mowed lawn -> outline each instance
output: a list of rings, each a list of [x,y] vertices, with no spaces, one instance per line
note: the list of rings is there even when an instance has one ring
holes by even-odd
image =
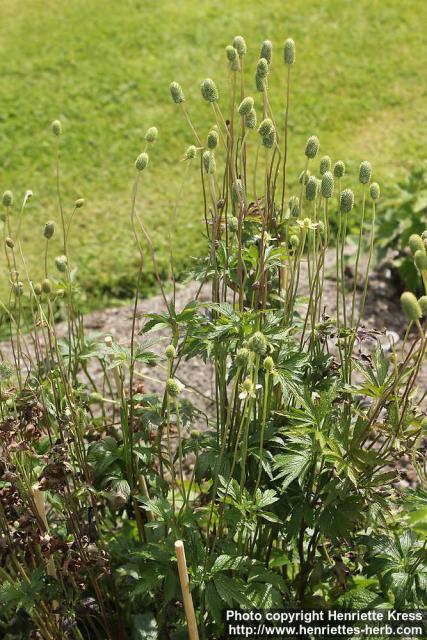
[[[200,96],[199,84],[206,75],[215,79],[223,96],[223,110],[229,105],[224,95],[229,77],[223,49],[237,33],[245,37],[249,46],[246,61],[248,92],[254,92],[254,70],[262,40],[269,37],[275,46],[270,84],[272,104],[280,122],[283,108],[283,82],[282,43],[289,36],[297,43],[297,63],[293,71],[291,116],[290,176],[295,179],[302,167],[305,138],[314,133],[320,137],[322,152],[346,161],[354,174],[361,159],[369,159],[385,194],[409,166],[427,157],[427,44],[424,27],[427,23],[427,3],[423,0],[313,0],[305,4],[298,0],[272,0],[268,3],[192,0],[0,0],[0,190],[12,189],[18,201],[29,188],[35,194],[26,212],[23,237],[28,270],[35,280],[42,274],[43,226],[47,219],[59,220],[55,194],[54,156],[50,122],[59,117],[63,124],[61,151],[63,197],[68,212],[77,196],[86,198],[86,206],[77,212],[71,246],[73,261],[79,268],[80,281],[88,293],[87,308],[114,303],[133,294],[137,257],[128,221],[134,160],[142,149],[145,129],[155,124],[159,129],[159,140],[151,150],[150,166],[143,178],[138,206],[152,235],[162,266],[168,262],[168,228],[172,223],[178,271],[203,247],[202,211],[198,199],[197,166],[188,171],[180,159],[192,137],[178,109],[171,103],[168,86],[172,80],[180,81],[186,93],[188,108],[201,135],[205,136],[212,123],[212,112]],[[152,281],[150,261],[146,259],[145,291]],[[61,251],[58,240],[53,241],[52,256]],[[7,276],[2,277],[0,293],[7,291]]]

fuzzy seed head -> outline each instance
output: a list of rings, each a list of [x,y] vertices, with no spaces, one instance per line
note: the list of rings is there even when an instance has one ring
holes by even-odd
[[[422,250],[420,249],[415,252],[414,257],[414,261],[417,267],[420,271],[426,270],[427,268],[427,257],[425,249]]]
[[[374,200],[375,201],[379,199],[380,197],[380,187],[378,183],[374,182],[370,184],[370,195],[373,201]]]
[[[42,293],[42,287],[41,283],[37,283],[33,286],[34,293],[38,298]]]
[[[234,48],[237,50],[239,56],[242,57],[246,54],[247,50],[247,47],[245,39],[241,36],[237,35],[239,36],[235,36],[232,43]]]
[[[289,65],[293,65],[295,63],[296,55],[296,49],[294,40],[292,38],[288,38],[285,42],[284,45],[284,60],[285,64]]]
[[[267,356],[264,360],[263,365],[266,372],[270,374],[271,373],[273,372],[274,368],[274,361],[272,357],[271,356]]]
[[[264,77],[260,76],[261,75],[256,74],[255,78],[256,90],[259,92],[264,92],[266,87],[265,86],[265,81]]]
[[[272,57],[273,47],[272,42],[269,40],[265,40],[262,45],[260,53],[260,58],[262,58],[266,59],[269,65],[270,65],[272,61]]]
[[[418,302],[422,312],[423,317],[427,317],[427,295],[424,295],[418,299]]]
[[[343,161],[337,161],[334,166],[333,173],[334,173],[334,177],[338,178],[342,178],[345,174],[345,165]]]
[[[302,171],[299,177],[299,182],[300,184],[304,184],[306,185],[311,175],[309,170],[307,169],[306,171]]]
[[[85,199],[84,198],[80,198],[75,201],[74,205],[77,210],[77,208],[81,208],[83,207],[85,203]]]
[[[16,297],[18,297],[22,296],[23,292],[23,283],[20,281],[13,283],[13,290]]]
[[[149,162],[149,157],[147,153],[146,152],[142,152],[137,158],[135,162],[135,168],[140,172],[144,170],[147,166]]]
[[[169,378],[166,383],[166,388],[167,392],[170,397],[175,398],[179,395],[182,389],[182,387],[179,382],[175,379],[171,378]]]
[[[184,94],[182,89],[178,82],[172,82],[170,85],[170,90],[171,96],[174,102],[177,104],[183,103],[185,100]]]
[[[292,196],[289,198],[288,205],[291,216],[298,216],[300,212],[300,207],[299,198],[296,196]]]
[[[290,236],[289,241],[292,248],[295,249],[299,246],[300,241],[299,237],[295,234],[294,234]]]
[[[214,174],[216,170],[216,164],[215,157],[212,151],[206,150],[203,154],[203,163],[205,170],[206,174]]]
[[[5,239],[5,243],[8,248],[14,248],[15,244],[12,238],[10,237],[6,237]]]
[[[61,135],[62,131],[62,126],[60,120],[54,120],[51,125],[52,133],[57,137]]]
[[[268,134],[262,137],[262,145],[268,149],[269,149],[273,148],[276,142],[276,132],[274,128],[268,133]]]
[[[244,186],[241,179],[236,179],[236,180],[232,185],[232,198],[234,202],[239,203],[244,202],[245,200],[245,193]]]
[[[350,213],[354,205],[354,194],[352,190],[347,188],[342,191],[340,201],[340,211],[345,214]]]
[[[240,104],[238,108],[238,111],[241,116],[247,116],[253,108],[254,104],[254,100],[252,97],[248,96],[248,97],[244,98]]]
[[[261,122],[259,126],[258,131],[261,137],[263,137],[269,134],[274,128],[274,126],[272,120],[268,118],[266,118]]]
[[[367,184],[370,182],[372,175],[372,167],[369,161],[364,161],[360,164],[359,171],[359,182],[362,184]]]
[[[251,378],[247,378],[243,381],[242,386],[242,388],[245,393],[251,393],[253,390],[253,384]]]
[[[231,216],[228,220],[228,227],[230,232],[235,233],[238,231],[238,224],[239,226],[238,218],[234,216]]]
[[[49,221],[45,223],[44,232],[44,237],[49,240],[53,237],[55,229],[55,225],[53,221]]]
[[[57,256],[55,259],[55,265],[58,271],[61,272],[66,272],[67,268],[67,257],[64,255],[60,255],[62,256]]]
[[[165,350],[165,354],[168,359],[169,360],[173,360],[175,356],[176,352],[176,350],[173,344],[171,344],[167,346]]]
[[[425,251],[425,245],[423,240],[421,236],[417,234],[412,234],[409,238],[408,244],[413,255],[419,250],[426,252]]]
[[[314,135],[308,138],[305,149],[305,154],[308,158],[313,159],[317,154],[318,153],[320,144],[319,145],[319,140],[316,135],[315,137]]]
[[[52,286],[51,281],[47,278],[42,281],[41,286],[43,293],[48,294],[50,294],[52,290]]]
[[[328,170],[323,174],[321,182],[321,193],[323,197],[327,199],[332,198],[334,191],[334,178],[332,172]]]
[[[260,332],[255,332],[248,341],[248,348],[256,354],[256,355],[263,356],[265,355],[267,348],[267,341],[264,335]]]
[[[268,62],[269,61],[265,58],[261,57],[258,61],[256,69],[256,76],[262,79],[264,79],[267,77],[269,69]]]
[[[202,82],[201,86],[201,90],[202,96],[207,102],[212,103],[217,102],[219,98],[218,90],[213,80],[208,78]]]
[[[313,201],[316,199],[318,191],[318,181],[316,177],[311,175],[307,182],[306,187],[306,192],[305,190],[307,200],[309,201]]]
[[[7,208],[13,205],[13,195],[12,191],[8,190],[7,190],[3,193],[2,200],[3,206]]]
[[[422,317],[422,313],[420,305],[417,299],[413,293],[409,292],[405,292],[400,296],[401,304],[403,312],[407,319],[413,321],[417,320]]]
[[[232,45],[228,45],[226,48],[226,55],[228,60],[230,64],[230,68],[234,71],[237,71],[239,68],[239,58],[237,50]]]
[[[195,158],[197,153],[197,149],[194,145],[190,145],[187,149],[185,153],[184,159],[187,160],[191,160]]]
[[[190,437],[196,440],[200,438],[201,436],[201,431],[197,429],[192,429],[190,432]]]
[[[216,130],[212,130],[208,133],[207,140],[207,147],[212,150],[216,148],[218,144],[219,140],[218,132]]]
[[[257,117],[256,112],[254,108],[252,108],[245,118],[245,124],[248,129],[252,129],[256,128],[257,122]]]
[[[320,163],[320,174],[323,175],[326,171],[330,171],[331,169],[331,158],[326,155],[321,158]]]
[[[238,348],[235,359],[237,366],[242,368],[246,366],[248,364],[250,357],[250,352],[248,348],[243,347],[239,349]]]
[[[158,131],[157,127],[153,126],[153,127],[148,128],[145,135],[145,140],[149,143],[153,143],[157,140],[158,136]]]

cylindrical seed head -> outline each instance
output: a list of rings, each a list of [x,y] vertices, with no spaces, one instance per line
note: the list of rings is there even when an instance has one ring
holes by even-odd
[[[424,242],[421,236],[417,234],[412,234],[409,238],[408,244],[413,255],[419,250],[426,252],[424,251],[426,251]]]
[[[147,153],[146,152],[142,152],[137,158],[135,162],[135,166],[138,172],[139,171],[143,171],[147,166],[149,161],[149,157]]]
[[[244,367],[248,364],[250,357],[250,352],[248,348],[244,347],[243,347],[239,349],[238,349],[236,354],[235,361],[238,367]]]
[[[284,60],[285,64],[289,65],[293,65],[295,63],[296,55],[296,49],[294,40],[292,38],[288,38],[285,42],[284,45]]]
[[[276,142],[276,132],[274,128],[266,134],[266,135],[262,137],[262,145],[268,149],[269,149],[273,148]]]
[[[217,102],[219,98],[218,90],[213,80],[207,77],[201,84],[201,90],[202,96],[207,102],[212,103]]]
[[[296,249],[299,246],[300,240],[298,235],[294,234],[290,236],[289,241],[292,248]]]
[[[273,121],[269,118],[265,118],[260,124],[258,130],[259,133],[261,137],[268,135],[274,128]]]
[[[182,389],[182,387],[179,382],[175,379],[171,378],[167,380],[166,384],[166,388],[167,392],[170,397],[175,398],[179,395]]]
[[[170,85],[170,90],[171,96],[174,102],[177,104],[183,103],[185,100],[184,94],[182,89],[178,82],[172,82]]]
[[[236,49],[240,57],[242,57],[246,54],[247,50],[247,48],[245,40],[243,37],[238,35],[239,36],[235,36],[232,43],[234,48]]]
[[[422,250],[420,249],[415,252],[414,257],[414,261],[417,267],[420,271],[426,270],[427,268],[427,257],[425,249]]]
[[[50,280],[47,278],[43,280],[41,284],[42,290],[45,294],[47,294],[51,293],[52,289],[52,285]]]
[[[320,174],[323,175],[326,171],[330,171],[331,169],[331,158],[326,155],[321,158],[320,163]]]
[[[3,193],[2,200],[3,206],[7,208],[13,205],[13,195],[12,191],[8,190],[7,190]]]
[[[340,212],[346,214],[350,213],[354,205],[354,194],[352,190],[347,188],[342,191],[340,201]]]
[[[318,137],[313,135],[308,138],[305,149],[305,154],[308,158],[313,159],[317,154],[319,150],[319,141]]]
[[[60,136],[62,132],[62,126],[60,120],[57,119],[52,122],[51,127],[52,131],[55,136]]]
[[[375,201],[379,199],[380,197],[380,188],[378,183],[374,182],[370,184],[370,195],[373,201],[374,200]]]
[[[311,175],[307,182],[305,191],[307,200],[309,201],[313,201],[316,199],[318,191],[318,181],[316,177]]]
[[[417,299],[413,293],[409,292],[405,292],[400,296],[401,304],[403,312],[407,319],[413,321],[417,320],[422,317],[422,313],[420,305]]]
[[[256,71],[256,75],[263,79],[267,77],[269,69],[268,63],[267,59],[263,58],[260,58],[257,63]]]
[[[44,237],[49,240],[53,237],[55,229],[55,225],[53,221],[49,221],[45,223],[44,232]]]
[[[256,354],[256,355],[263,356],[265,355],[267,348],[267,341],[265,337],[262,333],[258,331],[251,336],[248,341],[248,348]]]
[[[203,154],[203,163],[205,170],[206,174],[214,174],[216,170],[216,164],[214,155],[212,151],[206,150]]]
[[[62,256],[57,256],[55,259],[55,263],[56,267],[59,272],[65,272],[67,269],[67,257],[64,255],[60,255]]]
[[[226,50],[226,55],[228,60],[230,64],[230,68],[234,71],[237,71],[239,68],[239,58],[237,50],[231,45],[227,45]]]
[[[153,126],[148,128],[145,135],[145,140],[149,143],[153,143],[157,140],[158,136],[158,131],[157,127]]]
[[[272,61],[272,57],[273,47],[272,42],[269,40],[265,40],[262,45],[260,53],[260,58],[262,58],[266,59],[269,65],[270,65]]]
[[[166,348],[165,350],[165,354],[168,359],[172,361],[175,356],[176,352],[176,350],[173,344],[169,344]]]
[[[334,166],[334,171],[333,169],[334,177],[338,178],[342,178],[345,174],[345,165],[343,161],[337,161]]]
[[[216,148],[218,144],[219,140],[218,132],[216,130],[212,130],[208,133],[207,140],[207,147],[212,150]]]
[[[8,248],[14,248],[15,244],[12,238],[10,237],[6,237],[5,239],[5,243]]]
[[[187,149],[185,153],[184,159],[187,160],[191,160],[195,158],[197,153],[197,149],[194,145],[190,145]]]
[[[291,196],[289,199],[288,204],[289,210],[291,215],[295,217],[299,215],[300,211],[300,207],[299,198],[296,196]]]
[[[359,169],[359,182],[362,184],[367,184],[370,182],[372,175],[372,167],[370,163],[371,162],[364,160],[366,161],[361,162]]]
[[[244,98],[240,104],[238,108],[238,111],[241,116],[245,116],[249,114],[252,109],[254,105],[254,100],[252,97],[248,96],[249,97]]]
[[[75,208],[79,208],[83,207],[85,203],[85,199],[83,198],[78,198],[75,202],[74,204]]]
[[[301,172],[300,176],[299,177],[299,183],[302,184],[307,184],[311,174],[309,170],[308,169],[306,170]]]
[[[264,359],[263,364],[264,368],[267,373],[272,373],[274,369],[274,361],[272,357],[270,356],[268,356]]]
[[[257,117],[256,112],[254,108],[252,108],[245,118],[245,124],[248,129],[252,129],[256,128],[257,122]]]
[[[324,198],[328,199],[332,197],[334,192],[334,178],[332,173],[328,170],[323,174],[321,182],[321,193]]]

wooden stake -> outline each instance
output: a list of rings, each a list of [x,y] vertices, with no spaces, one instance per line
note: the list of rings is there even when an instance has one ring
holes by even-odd
[[[199,640],[199,636],[197,626],[192,598],[189,587],[189,581],[183,540],[177,540],[175,543],[175,551],[177,560],[180,582],[182,591],[184,608],[186,616],[188,627],[189,636],[190,640]]]

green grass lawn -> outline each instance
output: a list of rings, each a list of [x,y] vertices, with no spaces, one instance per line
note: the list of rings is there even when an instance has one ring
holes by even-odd
[[[249,48],[246,60],[248,84],[252,93],[253,73],[262,40],[269,37],[275,45],[271,83],[273,109],[281,110],[283,84],[282,43],[289,35],[297,42],[297,61],[293,76],[293,95],[290,122],[292,137],[290,155],[291,176],[296,176],[302,168],[302,152],[306,137],[315,132],[321,140],[321,152],[346,161],[354,172],[362,159],[370,159],[385,193],[411,164],[425,157],[427,123],[425,69],[427,45],[422,25],[427,24],[427,3],[423,0],[314,0],[304,4],[299,0],[259,2],[140,0],[0,0],[0,190],[12,189],[18,200],[27,188],[34,192],[24,228],[28,266],[35,279],[42,272],[43,226],[47,219],[59,220],[55,198],[54,159],[50,122],[57,117],[63,122],[62,151],[63,195],[69,211],[76,197],[84,197],[88,204],[78,212],[71,248],[88,295],[87,307],[103,305],[132,295],[137,259],[128,221],[134,159],[142,149],[145,129],[153,124],[159,128],[160,138],[152,150],[139,205],[164,265],[168,254],[167,227],[173,215],[177,261],[179,268],[202,247],[202,211],[197,203],[197,168],[185,176],[185,167],[179,160],[192,138],[179,112],[171,102],[168,87],[172,79],[182,83],[192,117],[203,136],[212,124],[212,112],[201,99],[199,87],[202,78],[212,76],[224,94],[228,79],[224,48],[237,33],[245,36]],[[185,180],[177,213],[173,212],[178,188]],[[150,264],[147,260],[146,289],[150,282]],[[3,277],[2,293],[7,285]]]

